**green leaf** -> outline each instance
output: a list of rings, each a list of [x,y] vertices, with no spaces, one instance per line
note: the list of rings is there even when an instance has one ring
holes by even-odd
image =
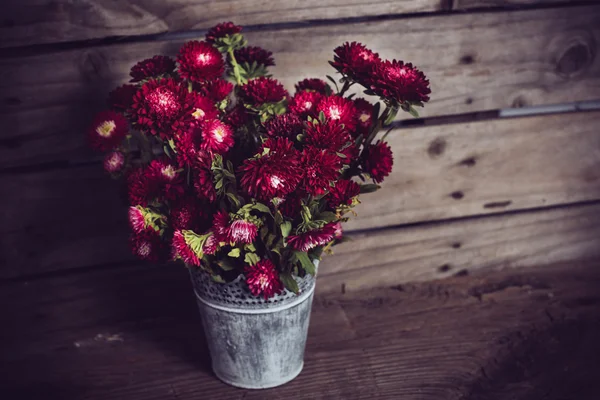
[[[271,214],[271,211],[268,206],[258,202],[254,204],[253,203],[252,208],[263,213],[270,214]]]
[[[361,184],[360,187],[360,193],[362,194],[367,193],[371,193],[381,188],[381,186],[376,184]]]
[[[419,118],[419,114],[415,108],[411,105],[408,110],[409,114],[416,118]]]
[[[326,78],[331,81],[334,85],[336,89],[336,92],[339,92],[339,90],[336,80],[332,77],[328,75],[326,75]]]
[[[253,243],[249,243],[244,246],[244,249],[248,251],[255,252],[256,250],[256,248]]]
[[[328,211],[326,211],[319,214],[317,219],[320,220],[327,222],[332,222],[337,220],[338,219],[336,214],[334,212]]]
[[[397,115],[399,110],[398,107],[392,107],[390,110],[388,115],[385,121],[384,122],[384,126],[386,126],[390,124],[395,118]]]
[[[234,203],[236,207],[240,207],[241,205],[241,203],[238,197],[234,194],[230,192],[226,192],[226,196]]]
[[[212,280],[218,283],[226,283],[224,279],[219,275],[211,275]]]
[[[222,260],[217,261],[217,265],[219,265],[219,267],[225,271],[230,271],[234,269],[235,268],[235,264],[230,260],[226,258],[220,259]]]
[[[299,288],[291,273],[287,272],[285,272],[280,274],[280,279],[283,284],[285,288],[294,293],[298,294],[299,292]]]
[[[227,255],[231,257],[238,258],[240,257],[241,253],[241,252],[239,248],[235,248],[231,250]]]
[[[256,265],[260,260],[260,257],[255,253],[249,252],[245,254],[245,256],[244,261],[248,264],[254,266],[252,265]]]
[[[276,236],[272,234],[269,234],[266,238],[265,242],[265,246],[268,248],[270,248],[271,247],[273,243],[276,238]]]
[[[294,255],[297,260],[300,261],[302,268],[308,273],[314,276],[316,272],[315,266],[314,264],[310,259],[307,253],[305,252],[294,251]]]
[[[389,134],[394,128],[393,127],[389,129],[388,130],[383,136],[382,135],[381,141],[384,141]]]
[[[322,111],[320,111],[318,116],[319,120],[322,124],[325,123],[326,119],[326,117],[324,111],[320,110]]]
[[[291,222],[287,221],[284,221],[280,226],[281,231],[284,238],[287,238],[291,232],[292,226]]]

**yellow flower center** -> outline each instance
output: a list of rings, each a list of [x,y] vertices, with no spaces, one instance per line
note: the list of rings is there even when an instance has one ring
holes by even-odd
[[[198,108],[192,113],[192,116],[196,119],[202,119],[204,118],[206,114],[202,109]]]
[[[116,125],[115,121],[111,120],[107,121],[106,121],[101,124],[96,128],[96,132],[102,137],[107,138],[111,136],[114,131],[116,127]]]
[[[225,130],[221,127],[216,127],[218,128],[213,129],[213,135],[217,142],[221,143],[222,142],[223,142],[225,134]]]
[[[161,173],[165,176],[171,179],[175,178],[176,174],[175,168],[174,167],[169,165],[162,168]]]
[[[370,114],[366,113],[362,113],[359,118],[362,123],[365,123],[370,120]]]

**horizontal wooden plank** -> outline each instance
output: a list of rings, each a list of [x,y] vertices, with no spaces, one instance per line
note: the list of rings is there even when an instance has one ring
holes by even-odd
[[[528,6],[536,6],[562,4],[566,4],[573,3],[573,1],[565,0],[452,0],[452,10],[462,10],[486,8],[504,8]],[[578,3],[582,3],[586,2],[593,3],[599,0],[578,0]]]
[[[383,1],[371,4],[346,0],[328,0],[280,1],[236,0],[204,1],[183,0],[171,1],[151,0],[125,1],[95,0],[82,3],[68,1],[30,0],[20,1],[10,0],[5,6],[4,22],[0,30],[0,47],[10,47],[46,43],[77,41],[117,36],[154,34],[187,30],[206,30],[218,23],[231,20],[240,25],[255,25],[315,21],[321,20],[434,11],[442,9],[443,2],[436,0],[409,0]]]
[[[445,125],[396,131],[389,136],[395,156],[395,170],[377,193],[363,196],[363,204],[357,207],[358,215],[345,226],[348,231],[509,211],[600,199],[599,175],[600,161],[596,152],[600,139],[596,128],[600,122],[600,113],[576,113],[550,116],[495,120],[466,124]],[[134,261],[127,248],[126,203],[120,191],[120,183],[111,181],[96,164],[53,170],[0,175],[0,186],[12,196],[0,197],[3,221],[0,228],[3,238],[0,249],[1,277],[9,277],[109,263]],[[390,247],[399,246],[412,237],[402,235]],[[502,217],[491,225],[493,230],[504,221]],[[412,274],[407,280],[416,279]]]
[[[534,269],[518,275],[503,272],[482,277],[469,277],[334,296],[317,293],[313,306],[304,369],[298,378],[282,387],[265,391],[244,391],[224,385],[211,374],[200,321],[184,271],[154,268],[102,271],[6,285],[0,293],[0,320],[4,330],[0,345],[4,362],[0,365],[2,392],[12,397],[58,399],[114,399],[143,400],[172,398],[185,399],[204,398],[208,392],[211,399],[243,398],[248,399],[365,399],[491,399],[522,398],[557,400],[576,394],[576,399],[593,399],[600,393],[598,359],[588,355],[599,350],[598,285],[600,277],[598,264],[572,264]],[[19,303],[19,313],[12,307]],[[157,291],[168,296],[156,296]]]
[[[278,64],[272,72],[291,89],[296,81],[308,76],[323,76],[332,72],[328,63],[333,48],[347,40],[362,41],[378,51],[384,57],[393,57],[413,61],[431,77],[432,100],[422,112],[424,117],[474,112],[484,110],[596,99],[600,82],[600,62],[597,56],[600,33],[600,6],[568,8],[426,17],[248,33],[249,42],[273,50]],[[84,154],[83,134],[94,112],[102,108],[109,89],[126,80],[129,69],[135,61],[157,54],[174,54],[182,42],[165,42],[114,45],[0,60],[0,68],[5,78],[1,84],[0,123],[11,128],[0,131],[0,168],[4,167],[78,158]],[[489,43],[502,43],[502,46],[490,46]]]

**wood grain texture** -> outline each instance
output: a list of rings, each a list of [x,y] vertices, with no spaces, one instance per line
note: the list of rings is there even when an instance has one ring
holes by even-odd
[[[357,40],[365,43],[387,58],[394,57],[412,61],[428,74],[432,87],[432,100],[421,113],[425,117],[494,109],[596,99],[600,88],[600,62],[596,56],[600,42],[600,6],[581,7],[477,14],[463,14],[248,33],[249,42],[273,50],[278,64],[273,73],[291,89],[294,82],[308,76],[323,76],[333,71],[328,63],[333,48],[347,40]],[[136,61],[157,54],[175,54],[182,42],[160,42],[116,45],[0,60],[0,69],[4,75],[0,105],[0,123],[11,128],[0,131],[0,168],[87,156],[82,134],[88,125],[93,113],[103,108],[107,91],[126,80],[129,69]],[[489,43],[502,43],[502,46],[490,46]]]
[[[83,2],[39,0],[9,0],[5,6],[4,22],[0,28],[0,47],[9,47],[46,43],[77,41],[117,36],[154,34],[187,30],[206,30],[218,23],[231,20],[240,25],[256,25],[316,21],[321,20],[434,11],[442,9],[442,2],[435,0],[413,0],[383,1],[371,4],[348,0],[314,0],[292,1],[225,0],[213,1],[171,0],[167,1],[157,0],[92,0]]]
[[[373,291],[331,295],[317,294],[313,306],[304,370],[297,379],[282,387],[264,391],[245,391],[225,386],[211,374],[200,321],[184,270],[146,268],[124,271],[116,270],[66,276],[4,286],[0,294],[0,319],[4,328],[1,346],[4,361],[0,366],[0,387],[5,395],[51,399],[125,399],[132,400],[205,398],[209,392],[211,399],[335,399],[446,399],[491,400],[512,398],[526,400],[596,399],[600,394],[598,358],[588,356],[600,351],[597,339],[600,330],[598,306],[599,264],[570,264],[533,269],[516,275],[506,272],[396,287],[387,286]],[[21,310],[15,313],[14,304],[19,304]]]
[[[463,10],[485,8],[516,8],[526,6],[535,6],[561,4],[568,4],[574,2],[567,0],[453,0],[452,5],[452,10]],[[599,0],[579,0],[578,3],[582,3],[586,2],[593,3],[597,3]]]

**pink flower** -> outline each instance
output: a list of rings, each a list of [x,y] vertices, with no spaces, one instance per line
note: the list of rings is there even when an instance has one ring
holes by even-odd
[[[146,227],[146,223],[144,215],[139,206],[130,206],[128,211],[129,223],[134,233],[138,234],[142,232]]]
[[[337,230],[334,223],[329,223],[321,228],[305,232],[298,235],[289,235],[286,240],[289,246],[294,249],[299,251],[306,252],[316,247],[324,245],[333,240]]]
[[[106,155],[103,162],[103,166],[105,170],[111,174],[115,174],[120,172],[123,170],[125,163],[125,157],[123,153],[119,151],[112,151]]]
[[[258,231],[258,227],[254,223],[239,219],[232,222],[228,229],[228,236],[229,242],[249,244],[253,242],[257,235]]]
[[[251,292],[254,296],[258,296],[262,294],[265,299],[267,299],[279,293],[283,290],[283,286],[280,280],[274,264],[269,260],[262,260],[253,266],[247,265],[244,270],[246,277],[246,282]]]

